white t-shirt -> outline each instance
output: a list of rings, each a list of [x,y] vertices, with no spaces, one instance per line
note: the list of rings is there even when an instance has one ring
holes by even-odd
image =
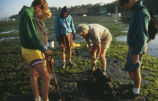
[[[107,38],[109,34],[111,35],[108,29],[105,27],[101,25],[97,24],[88,24],[89,28],[89,36],[90,40],[94,43],[93,44],[101,43],[101,41]]]

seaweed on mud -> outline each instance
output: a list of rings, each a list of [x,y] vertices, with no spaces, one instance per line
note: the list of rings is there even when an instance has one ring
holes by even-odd
[[[143,60],[142,69],[142,79],[143,77],[142,84],[141,93],[139,97],[132,97],[131,92],[132,86],[129,79],[128,75],[124,72],[122,70],[126,60],[126,54],[128,48],[126,42],[119,42],[114,39],[117,36],[125,34],[120,29],[124,28],[127,25],[117,22],[113,22],[111,18],[107,20],[105,16],[90,16],[86,17],[74,17],[75,27],[80,23],[98,23],[106,26],[109,28],[114,40],[112,42],[110,47],[107,52],[106,56],[107,62],[107,73],[109,77],[106,77],[106,79],[100,78],[102,76],[97,76],[101,72],[96,73],[97,75],[94,75],[92,80],[89,77],[89,72],[86,70],[90,68],[90,56],[86,48],[86,43],[82,43],[80,48],[75,49],[72,60],[75,64],[74,68],[68,67],[64,70],[60,68],[61,50],[57,47],[52,49],[53,53],[53,57],[55,60],[55,70],[60,87],[62,91],[63,101],[102,101],[106,100],[125,101],[156,101],[158,98],[158,81],[157,77],[158,73],[158,58],[149,55],[145,55]],[[0,42],[0,74],[0,101],[33,101],[33,97],[30,86],[29,75],[29,69],[28,65],[24,61],[21,55],[21,48],[19,40],[11,40],[7,41]],[[12,29],[12,28],[17,30],[17,22],[0,22],[0,31],[6,31]],[[55,86],[55,84],[51,81],[50,93],[49,97],[50,101],[54,101],[58,99],[58,95]],[[46,22],[47,29],[48,27],[49,36],[53,36],[53,30],[52,26],[54,26],[53,19],[48,19]],[[100,67],[100,62],[98,62],[97,66]],[[108,78],[111,77],[112,81]]]

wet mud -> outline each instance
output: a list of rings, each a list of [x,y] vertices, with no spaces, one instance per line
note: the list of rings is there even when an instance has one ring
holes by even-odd
[[[68,75],[57,75],[58,80],[61,92],[62,92],[62,101],[107,101],[105,100],[112,101],[145,101],[149,98],[142,96],[136,96],[132,94],[132,90],[133,86],[131,83],[123,83],[125,84],[116,81],[110,76],[109,75],[105,76],[101,73],[100,69],[98,69],[94,72],[90,71],[88,71],[74,75],[76,76]],[[52,99],[52,101],[59,101],[59,97],[60,98],[56,88],[53,86],[52,86],[50,90],[50,99]],[[51,83],[53,84],[53,82]]]
[[[123,71],[122,66],[122,60],[107,58],[107,74],[106,76],[102,75],[102,73],[100,67],[94,72],[91,71],[90,65],[84,68],[86,68],[87,69],[82,72],[76,73],[66,73],[68,72],[60,73],[56,72],[56,78],[57,78],[61,93],[62,98],[59,95],[59,93],[55,83],[53,80],[51,80],[49,94],[49,100],[52,101],[146,101],[148,100],[148,96],[136,96],[132,94],[133,83],[131,82],[130,77],[129,77],[127,72]],[[14,96],[15,97],[9,99],[9,101],[34,101],[32,92],[30,95]],[[90,58],[90,55],[85,53],[86,52],[78,51],[73,51],[73,55],[75,55],[80,54],[82,57],[87,58],[85,57]],[[60,69],[61,62],[58,60],[56,60],[54,65],[55,69]],[[148,75],[149,72],[145,70],[142,70],[142,78],[143,78],[151,75]],[[142,79],[142,86],[148,85],[147,84],[151,82],[145,79]]]

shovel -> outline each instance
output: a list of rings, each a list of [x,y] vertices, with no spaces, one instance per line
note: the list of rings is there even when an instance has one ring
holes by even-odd
[[[61,98],[61,93],[58,82],[56,78],[56,77],[53,66],[54,64],[54,59],[53,61],[52,56],[47,56],[48,70],[53,76],[55,84],[56,84],[56,87],[58,91],[59,97],[60,97],[58,101],[63,101],[61,100],[62,96]]]

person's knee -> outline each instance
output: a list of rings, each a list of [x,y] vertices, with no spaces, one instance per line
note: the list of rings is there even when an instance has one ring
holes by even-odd
[[[65,48],[62,48],[62,52],[65,52]]]
[[[105,60],[105,56],[102,54],[99,56],[101,60]]]
[[[137,80],[141,80],[141,75],[137,75]]]
[[[48,82],[50,82],[50,77],[48,73],[46,76],[47,77],[45,77]]]
[[[68,46],[67,51],[71,51],[71,47],[69,47]]]
[[[45,72],[43,76],[43,79],[47,80],[45,81],[50,81],[50,77],[48,72]]]
[[[44,63],[37,65],[37,68],[36,69],[38,70],[39,74],[42,79],[48,79],[49,81],[50,77],[49,79],[49,74],[45,63]]]
[[[38,77],[38,74],[35,70],[31,69],[30,72],[30,78],[35,79],[39,78]]]
[[[38,74],[33,74],[29,76],[31,77],[30,78],[33,80],[37,80],[38,78]]]
[[[134,81],[138,83],[139,82],[141,82],[141,78],[137,77],[136,78],[135,76]]]
[[[134,79],[138,81],[142,80],[141,79],[141,74],[137,72],[141,72],[139,71],[137,71],[133,73]]]

